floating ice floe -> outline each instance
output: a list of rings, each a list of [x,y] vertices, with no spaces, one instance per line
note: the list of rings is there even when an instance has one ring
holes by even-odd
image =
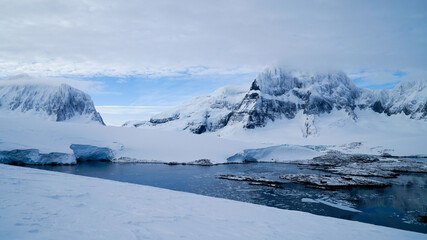
[[[287,174],[279,177],[282,179],[297,183],[310,185],[315,187],[328,188],[338,188],[361,187],[368,187],[381,188],[386,187],[391,185],[389,184],[378,181],[362,177],[352,177],[346,176],[334,177],[330,175],[303,174]]]
[[[313,199],[307,198],[303,198],[302,197],[301,202],[308,203],[318,203],[323,204],[336,208],[347,211],[356,212],[360,212],[362,211],[353,208],[336,203],[334,203],[320,199]]]
[[[400,172],[425,173],[427,172],[427,163],[400,159],[395,158],[391,159],[380,158],[377,156],[362,154],[346,154],[334,151],[325,155],[308,160],[300,161],[294,161],[294,163],[305,165],[315,166],[319,170],[341,175],[372,177],[394,178],[398,176]]]
[[[323,148],[315,148],[312,146],[305,146],[282,144],[284,145],[273,146],[264,148],[252,149],[245,149],[242,153],[238,153],[232,156],[227,159],[228,162],[288,162],[292,160],[303,160],[310,159],[326,154],[320,150],[323,150]]]
[[[249,182],[249,185],[256,185],[272,187],[277,188],[283,188],[282,184],[285,184],[285,182],[275,180],[271,180],[261,177],[243,176],[239,176],[233,175],[227,174],[229,175],[221,175],[216,178],[221,179],[223,179],[235,181],[242,181]]]

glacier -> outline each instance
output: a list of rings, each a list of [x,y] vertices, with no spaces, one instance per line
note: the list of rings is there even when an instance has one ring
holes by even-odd
[[[109,148],[105,147],[99,147],[90,145],[76,144],[71,144],[70,147],[73,151],[75,158],[79,161],[110,161],[114,159],[114,155],[113,151]]]
[[[76,164],[76,159],[73,154],[54,152],[43,154],[37,149],[14,149],[16,150],[4,151],[0,151],[0,163],[15,164],[43,164]]]
[[[83,161],[111,161],[114,159],[114,155],[113,151],[109,148],[105,147],[99,147],[90,145],[78,144],[71,144],[69,148],[72,150],[72,153],[51,152],[47,153],[41,153],[39,149],[16,149],[10,150],[0,151],[0,163],[20,165],[26,164],[31,165],[38,164],[42,165],[47,164],[76,164]]]

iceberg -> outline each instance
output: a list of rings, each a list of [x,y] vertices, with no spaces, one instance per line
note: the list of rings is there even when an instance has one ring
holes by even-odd
[[[73,144],[69,147],[73,150],[75,158],[79,161],[109,161],[113,160],[114,156],[113,152],[111,149],[104,147],[99,147],[90,145],[74,144]]]
[[[315,150],[310,146],[303,146],[283,144],[284,145],[273,146],[264,148],[252,149],[245,149],[242,153],[238,153],[232,156],[227,159],[228,162],[287,162],[293,160],[300,160],[311,159],[323,155],[320,147],[319,151]]]

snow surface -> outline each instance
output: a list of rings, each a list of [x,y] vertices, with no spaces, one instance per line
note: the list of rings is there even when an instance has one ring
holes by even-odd
[[[228,126],[216,132],[205,134],[219,136],[223,138],[251,142],[256,142],[272,146],[281,144],[300,145],[302,146],[309,145],[327,148],[327,150],[336,150],[348,153],[362,153],[380,155],[378,154],[388,153],[392,155],[405,156],[415,155],[422,156],[427,156],[427,121],[423,120],[410,119],[403,114],[398,114],[389,116],[371,111],[365,110],[354,110],[359,117],[357,121],[352,120],[344,110],[334,110],[329,114],[324,114],[316,118],[316,134],[308,137],[303,137],[306,116],[300,111],[294,119],[282,119],[269,123],[266,127],[253,129],[245,129],[242,127]]]
[[[347,113],[338,111],[328,114],[329,119],[319,120],[317,130],[320,134],[316,137],[303,138],[300,134],[301,129],[295,126],[296,118],[292,120],[284,119],[273,123],[264,128],[249,130],[241,128],[224,128],[220,132],[198,135],[180,131],[171,131],[156,129],[131,128],[104,126],[94,123],[85,124],[73,122],[53,122],[31,115],[8,111],[0,111],[0,151],[35,149],[41,154],[57,153],[76,154],[70,147],[73,144],[88,145],[99,148],[108,148],[113,153],[106,153],[107,158],[119,162],[191,162],[202,159],[209,159],[213,164],[231,161],[242,161],[247,157],[261,161],[288,162],[294,160],[305,160],[324,154],[329,150],[337,150],[346,153],[356,153],[377,154],[388,153],[401,156],[418,155],[427,156],[427,125],[424,121],[409,119],[405,116],[399,115],[388,116],[361,110],[358,114],[369,114],[365,119],[355,122],[351,120],[342,121],[341,115]],[[58,163],[73,163],[69,157],[58,158]],[[240,160],[236,159],[228,159],[233,156],[240,156]],[[50,163],[44,157],[44,163]],[[374,118],[376,121],[367,121]]]
[[[72,154],[77,153],[70,148],[72,144],[88,145],[96,147],[112,149],[113,161],[124,162],[130,161],[135,162],[149,162],[153,161],[164,162],[190,162],[202,159],[208,159],[213,163],[225,163],[227,158],[247,148],[259,148],[263,145],[224,139],[214,136],[202,135],[180,132],[104,126],[96,123],[52,122],[35,116],[5,111],[0,111],[0,151],[9,151],[17,149],[37,149],[43,154],[54,152]],[[93,152],[96,148],[77,152],[78,155]],[[105,156],[110,156],[107,149],[104,149]]]
[[[283,240],[292,239],[359,239],[394,240],[409,239],[414,240],[427,238],[425,234],[406,231],[363,223],[315,215],[307,213],[280,209],[223,199],[214,198],[146,186],[67,174],[0,164],[0,239],[140,239],[232,239],[278,239]]]

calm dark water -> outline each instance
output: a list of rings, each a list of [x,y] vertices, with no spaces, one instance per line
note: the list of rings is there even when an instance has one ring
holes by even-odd
[[[126,182],[152,186],[169,189],[247,202],[285,209],[304,211],[320,215],[329,216],[420,232],[427,233],[427,224],[416,221],[419,215],[427,215],[427,174],[403,174],[396,179],[379,179],[382,181],[391,182],[393,185],[384,189],[362,189],[358,188],[330,191],[310,188],[302,185],[289,183],[283,185],[283,189],[279,189],[265,186],[256,186],[243,182],[224,180],[216,178],[222,174],[245,175],[263,177],[274,180],[278,180],[280,175],[288,173],[314,173],[325,174],[322,172],[291,164],[260,163],[219,165],[207,167],[203,166],[148,164],[129,163],[124,164],[105,162],[88,162],[83,164],[68,166],[31,166],[36,168]],[[352,211],[337,208],[341,206],[355,209]],[[313,200],[320,200],[328,204],[313,203]],[[353,212],[357,209],[362,212]]]

